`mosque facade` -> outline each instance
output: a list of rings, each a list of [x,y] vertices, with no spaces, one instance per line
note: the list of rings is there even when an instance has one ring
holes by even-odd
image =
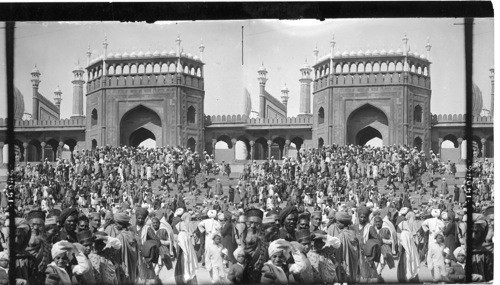
[[[179,36],[176,41],[176,50],[157,52],[108,53],[106,39],[103,44],[103,55],[92,59],[90,49],[87,53],[87,68],[78,67],[74,68],[72,117],[60,120],[61,91],[58,87],[54,93],[54,103],[38,92],[41,74],[37,67],[32,71],[33,102],[32,119],[23,121],[24,99],[19,90],[15,90],[15,146],[19,161],[55,160],[62,155],[63,147],[67,146],[71,152],[101,146],[137,146],[146,139],[155,139],[157,147],[184,145],[194,151],[215,154],[216,160],[234,161],[257,160],[294,156],[301,149],[346,144],[363,145],[374,138],[380,139],[384,145],[408,145],[426,153],[432,151],[457,162],[464,157],[463,151],[465,116],[459,114],[443,115],[431,114],[431,76],[430,43],[426,45],[426,55],[411,52],[407,46],[408,40],[405,35],[403,39],[404,49],[342,52],[335,50],[335,39],[331,40],[330,54],[319,58],[317,47],[314,51],[315,60],[311,67],[307,62],[300,69],[300,104],[298,117],[287,117],[289,91],[286,85],[281,91],[281,101],[266,90],[266,82],[271,79],[264,65],[257,72],[259,83],[259,118],[251,118],[249,114],[220,116],[204,115],[205,88],[204,81],[203,43],[199,48],[199,56],[183,52]],[[478,87],[474,94],[473,137],[476,157],[493,157],[493,107],[489,116],[481,116],[477,111],[482,109],[482,97]],[[6,119],[0,119],[0,147],[4,148],[6,139]],[[224,150],[216,149],[216,144],[223,140],[229,148]],[[443,149],[441,145],[446,141],[451,142],[455,148]],[[490,69],[492,86],[494,81],[494,70]],[[0,164],[6,160],[0,157]],[[83,95],[86,103],[85,114]]]

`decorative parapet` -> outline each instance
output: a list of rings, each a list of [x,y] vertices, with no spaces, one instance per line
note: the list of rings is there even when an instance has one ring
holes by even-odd
[[[86,127],[86,118],[78,118],[76,119],[72,119],[50,120],[15,120],[14,125],[15,128],[27,128],[50,127]],[[0,118],[0,127],[7,127],[7,118]]]
[[[464,114],[433,114],[431,120],[432,124],[443,123],[465,123],[466,119],[466,115]],[[472,123],[489,123],[493,124],[494,120],[492,116],[473,116],[472,119]]]
[[[313,118],[309,116],[307,117],[303,116],[299,117],[277,118],[249,118],[245,115],[212,115],[214,116],[206,115],[205,118],[205,125],[218,124],[236,124],[259,125],[312,125],[313,121]]]

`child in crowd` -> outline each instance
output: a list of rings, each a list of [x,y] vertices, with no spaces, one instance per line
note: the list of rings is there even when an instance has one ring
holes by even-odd
[[[227,278],[231,283],[232,284],[240,284],[244,283],[243,276],[243,271],[246,265],[247,260],[247,256],[245,252],[244,251],[243,247],[238,247],[233,253],[234,256],[237,262],[237,263],[231,265],[229,269]]]
[[[448,248],[445,248],[444,241],[444,237],[441,233],[437,233],[435,237],[436,243],[429,243],[429,250],[427,259],[427,263],[428,267],[431,271],[432,276],[434,282],[439,282],[443,281],[446,277],[445,266],[445,257],[449,252]]]
[[[222,283],[225,278],[224,266],[223,262],[226,255],[223,247],[221,243],[221,235],[217,233],[214,235],[213,240],[214,241],[212,245],[208,245],[206,257],[206,268],[209,272],[212,280],[212,284],[217,284]]]

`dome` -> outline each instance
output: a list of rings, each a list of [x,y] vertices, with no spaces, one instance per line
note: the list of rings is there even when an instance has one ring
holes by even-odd
[[[342,57],[348,57],[349,55],[347,51],[345,51],[342,53]]]
[[[126,52],[125,51],[122,55],[122,58],[129,58],[129,54]]]
[[[266,68],[265,68],[263,64],[259,69],[258,71],[260,72],[261,71],[267,72]],[[305,67],[307,64],[306,62]]]
[[[289,92],[289,90],[287,86],[285,85],[281,90],[281,91],[288,92]]]
[[[475,116],[479,116],[482,110],[483,106],[483,102],[482,93],[478,86],[474,83],[473,86],[473,98],[472,115]]]
[[[156,50],[153,54],[154,57],[159,57],[160,55],[160,53]]]
[[[34,68],[31,72],[32,73],[40,73],[40,72],[37,67],[36,64]]]
[[[403,52],[399,47],[396,51],[396,54],[400,54],[399,55],[403,54]]]
[[[170,56],[176,56],[176,53],[172,48],[169,53]]]
[[[417,52],[415,52],[414,55],[416,57],[420,57],[420,54]]]
[[[334,56],[337,57],[341,57],[342,56],[340,52],[338,51],[337,51]]]
[[[371,56],[372,54],[372,53],[369,49],[365,51],[365,55],[367,56]]]
[[[387,55],[387,53],[385,49],[382,49],[380,53],[380,55]]]
[[[145,56],[145,54],[141,51],[143,50],[139,51],[139,54],[138,52],[137,57],[140,57],[141,58]]]
[[[394,55],[395,53],[393,49],[390,49],[388,52],[389,55]]]
[[[409,50],[408,55],[413,56],[414,54],[411,50],[410,52]]]
[[[168,56],[168,52],[165,50],[164,49],[161,53],[161,56]]]
[[[195,60],[200,60],[200,58],[196,55],[194,55],[193,58]]]
[[[379,55],[379,51],[376,49],[375,49],[372,54],[374,56],[378,56]]]
[[[59,89],[59,85],[55,90],[54,93],[61,93],[62,92],[60,88]]]
[[[24,102],[24,98],[22,94],[19,90],[20,89],[15,88],[14,91],[14,119],[17,120],[22,120],[23,114],[24,116],[25,107]]]
[[[134,52],[133,51],[130,55],[131,58],[136,58],[137,56],[138,55]]]
[[[187,57],[190,58],[192,58],[192,54],[191,53],[187,53]]]
[[[116,53],[114,56],[115,59],[119,59],[123,57],[122,56],[120,53]]]
[[[152,55],[152,54],[149,50],[143,55],[146,57],[151,57]]]
[[[361,50],[359,50],[357,54],[357,56],[361,56],[359,57],[364,56],[364,52]]]
[[[181,57],[186,57],[186,53],[182,52],[181,53]]]
[[[113,59],[114,58],[114,54],[113,53],[109,53],[107,56],[108,59]]]
[[[423,54],[421,54],[420,57],[422,59],[426,59],[426,56]]]
[[[349,54],[349,56],[354,57],[356,56],[356,53],[353,49]]]

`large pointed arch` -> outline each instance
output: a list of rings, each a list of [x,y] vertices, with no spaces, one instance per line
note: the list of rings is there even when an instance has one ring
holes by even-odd
[[[388,117],[385,112],[371,104],[367,103],[357,108],[349,114],[346,124],[346,134],[347,144],[362,145],[366,144],[369,141],[374,138],[382,138],[383,144],[387,145],[389,142],[389,128]]]
[[[131,145],[136,146],[148,138],[156,141],[157,145],[161,145],[162,137],[162,122],[160,116],[153,110],[141,104],[126,112],[122,117],[120,121],[120,145]]]

